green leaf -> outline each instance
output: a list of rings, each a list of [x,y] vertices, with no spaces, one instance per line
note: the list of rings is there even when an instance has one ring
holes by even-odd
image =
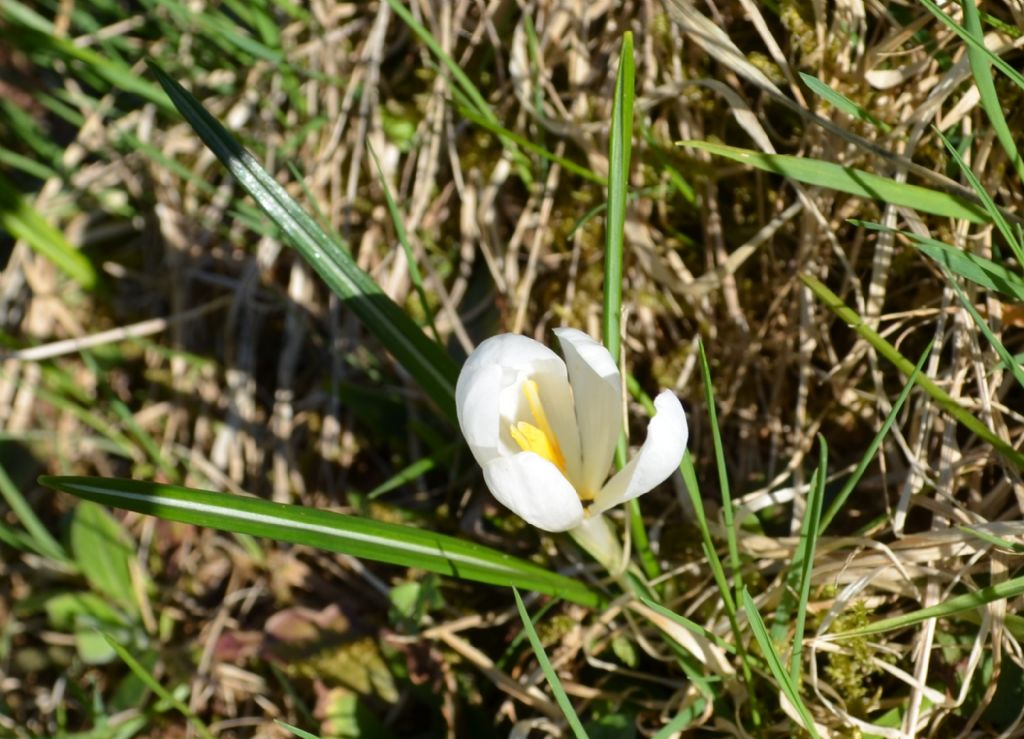
[[[903,235],[909,238],[915,247],[940,264],[948,268],[952,273],[1003,296],[1024,303],[1024,280],[1014,272],[991,260],[937,240],[909,232],[898,231]]]
[[[287,237],[316,272],[416,380],[450,420],[455,421],[454,390],[458,369],[454,361],[407,316],[355,262],[347,251],[332,241],[316,222],[287,193],[203,106],[195,98],[152,62],[150,68],[174,104],[204,142]]]
[[[870,124],[885,133],[891,132],[891,127],[843,95],[837,92],[820,80],[812,75],[800,72],[799,76],[808,87],[817,95],[828,102],[836,108],[853,118]]]
[[[546,653],[523,601],[517,589],[513,588],[517,608],[532,648],[557,702],[577,739],[588,739],[588,734],[584,729]]]
[[[124,615],[99,594],[91,592],[65,592],[56,594],[46,599],[44,606],[50,626],[55,630],[69,632],[84,623],[97,624],[120,627],[129,625]]]
[[[69,277],[88,290],[94,289],[100,282],[99,274],[94,266],[85,256],[66,240],[63,234],[48,223],[38,211],[28,203],[9,180],[0,173],[0,229],[7,232],[16,239],[24,240],[32,250],[49,260]]]
[[[753,634],[765,657],[767,664],[781,691],[800,716],[803,727],[810,735],[816,739],[820,736],[810,714],[789,674],[784,667],[758,610],[748,591],[744,588],[741,594],[742,602],[747,615]]]
[[[275,723],[288,731],[300,739],[320,739],[318,736],[309,732],[279,720],[275,720]]]
[[[40,555],[61,563],[70,565],[71,561],[61,544],[57,542],[36,514],[31,505],[25,498],[2,464],[0,464],[0,495],[23,526],[27,535],[20,542]]]
[[[989,194],[985,189],[977,176],[963,158],[960,152],[941,132],[936,129],[937,134],[965,176],[991,220],[1007,242],[1017,259],[1019,265],[1024,266],[1024,251],[1015,234]]]
[[[607,212],[603,312],[603,336],[605,345],[614,359],[619,362],[621,334],[620,335],[624,229],[631,155],[634,85],[633,39],[628,31],[623,37],[614,95],[609,147],[608,214]]]
[[[896,366],[903,374],[910,376],[915,366],[890,343],[864,322],[858,314],[843,303],[841,299],[815,277],[805,274],[800,278],[821,301],[860,335],[880,354]],[[927,392],[938,405],[966,428],[987,442],[1018,468],[1024,469],[1024,454],[978,419],[931,379],[921,374],[917,381],[918,385]]]
[[[112,599],[120,606],[127,608],[134,614],[138,614],[138,606],[131,575],[131,567],[135,554],[133,543],[125,530],[102,506],[92,502],[82,502],[76,507],[70,529],[70,544],[73,556],[90,585],[95,591]]]
[[[819,437],[820,449],[819,464],[812,479],[802,522],[799,543],[791,565],[791,579],[795,580],[797,599],[795,606],[796,616],[792,640],[790,674],[793,684],[799,688],[801,681],[803,643],[813,570],[816,546],[821,530],[821,521],[827,471],[828,448],[824,438]]]
[[[1019,577],[993,585],[981,588],[976,591],[951,598],[940,604],[897,616],[879,620],[867,626],[843,632],[832,634],[833,638],[842,639],[870,635],[914,625],[933,618],[945,618],[976,609],[996,601],[1014,598],[1024,593],[1024,577]]]
[[[198,735],[204,739],[215,739],[204,722],[183,703],[179,700],[166,689],[146,666],[141,663],[129,650],[108,634],[101,634],[110,646],[135,675],[160,698],[180,712],[193,727]]]
[[[984,35],[979,12],[974,0],[962,0],[965,24],[964,31],[976,41],[976,45],[968,44],[967,53],[975,83],[978,89],[981,103],[1003,148],[1016,170],[1020,180],[1024,182],[1024,164],[1016,147],[1014,137],[1007,124],[991,73],[991,63],[987,54],[982,51],[984,47]]]
[[[355,517],[318,509],[269,502],[260,499],[140,481],[86,477],[47,477],[39,478],[42,484],[85,499],[166,519],[269,538],[398,565],[420,568],[457,578],[501,585],[514,585],[559,597],[588,606],[598,606],[602,597],[582,583],[544,568],[477,544],[417,528]]]
[[[914,386],[924,364],[931,352],[932,344],[929,344],[912,370],[905,385],[882,425],[863,455],[854,471],[823,515],[819,527],[819,532],[824,532],[841,509],[869,466],[882,442],[896,419]]]
[[[948,15],[944,12],[931,0],[921,0],[922,4],[941,22],[953,31],[973,49],[983,55],[995,66],[1021,88],[1024,89],[1024,76],[1007,62],[988,49],[983,43],[964,28],[958,24]]]
[[[769,172],[779,174],[809,185],[818,186],[950,218],[964,219],[976,223],[986,223],[990,219],[982,207],[963,198],[912,184],[902,183],[857,169],[823,161],[787,155],[770,154],[702,141],[682,141],[679,145],[703,150]]]

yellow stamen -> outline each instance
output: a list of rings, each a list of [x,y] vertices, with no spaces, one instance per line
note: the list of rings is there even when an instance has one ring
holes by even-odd
[[[523,421],[510,426],[510,432],[513,438],[523,451],[533,452],[553,463],[565,474],[566,470],[565,460],[557,439],[546,416],[539,397],[539,390],[535,381],[528,380],[523,383],[523,391],[537,426]]]

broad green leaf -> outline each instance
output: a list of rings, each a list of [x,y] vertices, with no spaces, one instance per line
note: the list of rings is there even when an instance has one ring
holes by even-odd
[[[174,104],[204,142],[293,244],[316,272],[416,380],[450,420],[455,421],[454,388],[458,370],[453,360],[412,321],[355,262],[347,251],[333,241],[258,162],[193,96],[155,65],[150,68]]]
[[[744,588],[741,594],[741,599],[749,621],[752,632],[766,660],[768,667],[781,691],[800,716],[803,727],[810,735],[816,739],[820,737],[815,724],[796,687],[789,674],[784,667],[758,610],[748,591]]]
[[[588,734],[584,729],[546,653],[523,601],[517,589],[513,588],[517,608],[532,648],[544,675],[558,704],[577,739],[588,739]]]
[[[124,614],[110,604],[106,598],[96,593],[86,591],[84,592],[68,592],[58,593],[46,599],[44,606],[51,628],[60,631],[71,631],[83,623],[102,624],[106,626],[125,626],[130,625]]]
[[[827,287],[813,276],[805,274],[800,277],[823,303],[852,328],[880,354],[897,367],[903,374],[910,376],[915,366],[890,343],[864,322],[862,318]],[[940,407],[966,428],[987,442],[1020,469],[1024,469],[1024,453],[1018,450],[1009,442],[990,429],[931,379],[921,374],[916,383],[925,390]]]
[[[76,507],[70,529],[70,543],[72,554],[84,576],[95,591],[110,598],[135,615],[139,612],[131,574],[132,561],[136,555],[133,543],[125,530],[101,505],[86,501]]]
[[[770,154],[702,141],[681,141],[678,145],[700,149],[769,172],[779,174],[809,185],[824,187],[857,196],[915,209],[924,212],[947,217],[963,219],[976,223],[984,223],[990,220],[982,207],[965,199],[946,193],[911,184],[902,183],[857,169],[823,161],[788,155]]]
[[[513,585],[556,596],[588,606],[596,606],[602,602],[602,597],[582,583],[544,568],[480,545],[414,527],[376,521],[302,506],[274,503],[254,498],[140,481],[86,477],[46,477],[39,478],[42,484],[85,499],[171,520],[264,537],[393,564],[419,568],[462,579],[501,585]]]

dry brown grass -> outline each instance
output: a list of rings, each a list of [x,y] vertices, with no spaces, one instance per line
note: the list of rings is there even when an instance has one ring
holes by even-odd
[[[828,160],[939,188],[960,182],[931,126],[975,139],[968,156],[986,187],[1009,212],[1021,208],[1020,188],[976,101],[962,43],[914,4],[784,2],[774,11],[753,2],[412,2],[414,12],[485,94],[502,125],[604,176],[614,65],[622,31],[636,33],[638,108],[626,257],[626,363],[645,388],[672,387],[688,404],[693,452],[710,512],[717,511],[714,467],[696,356],[697,335],[710,355],[732,489],[746,510],[762,513],[760,531],[744,528],[739,541],[762,614],[772,614],[784,592],[819,433],[831,443],[830,476],[840,481],[861,457],[905,380],[814,297],[798,276],[815,274],[912,360],[933,341],[925,372],[1018,449],[1024,436],[1022,389],[1003,371],[938,271],[897,238],[850,225],[853,217],[909,228],[991,255],[994,232],[789,182],[672,145],[693,138]],[[415,522],[571,568],[567,555],[499,512],[462,452],[371,502],[364,494],[455,438],[431,416],[416,386],[250,207],[239,217],[238,189],[186,124],[154,107],[83,81],[75,62],[46,69],[15,51],[24,78],[3,80],[16,104],[59,140],[67,177],[35,182],[34,205],[103,267],[107,289],[87,294],[20,242],[0,278],[0,327],[10,350],[0,371],[0,462],[55,532],[74,502],[33,486],[38,472],[133,476]],[[278,14],[285,63],[216,59],[213,31],[173,18],[166,8],[134,12],[87,34],[67,13],[89,7],[63,2],[50,12],[59,36],[104,54],[106,35],[157,58],[253,149],[296,198],[315,207],[396,303],[420,311],[366,144],[373,144],[400,207],[443,337],[457,356],[491,333],[511,329],[546,341],[561,323],[600,333],[603,218],[580,219],[605,198],[602,188],[535,156],[522,161],[459,114],[446,72],[383,3],[312,3],[308,20]],[[297,547],[263,544],[257,552],[227,534],[122,515],[152,589],[140,588],[144,630],[161,657],[154,669],[165,685],[187,685],[186,702],[221,736],[282,736],[274,717],[313,727],[352,696],[395,736],[560,734],[565,726],[529,650],[504,651],[520,628],[510,596],[500,590],[449,582],[416,630],[388,615],[390,589],[423,576]],[[885,708],[901,708],[887,736],[1015,735],[1024,715],[1012,696],[986,715],[1002,673],[1022,665],[1017,599],[854,644],[823,638],[835,620],[909,611],[1014,575],[1020,557],[963,531],[967,526],[1020,542],[1023,486],[1018,472],[915,392],[843,514],[820,542],[813,577],[806,699],[820,725],[846,737]],[[85,666],[33,599],[85,585],[34,556],[0,544],[0,732],[44,735],[88,727],[92,686],[108,698],[125,671],[119,663]],[[603,614],[560,604],[550,613],[545,643],[581,716],[627,711],[651,735],[698,696],[636,603],[625,599]],[[643,500],[654,547],[664,562],[671,607],[728,639],[728,624],[698,548],[685,495],[669,486]],[[730,656],[705,663],[723,692],[693,725],[742,737],[748,704]],[[893,127],[887,134],[835,111],[796,80],[799,70],[813,74]],[[1021,352],[1020,309],[978,292],[977,301],[1010,351]],[[31,101],[43,92],[65,91],[85,115],[72,131]],[[988,27],[990,46],[1016,61],[1023,39]],[[1010,1],[984,4],[987,14],[1024,27],[1024,9]],[[184,736],[185,722],[165,712],[142,735]],[[1020,93],[999,80],[1013,131],[1022,128]],[[790,718],[769,709],[764,734],[791,735]],[[828,130],[779,100],[781,95],[834,124]],[[172,42],[157,35],[156,16],[184,31]],[[205,1],[188,5],[197,19],[218,9]],[[761,705],[779,703],[765,675]],[[716,47],[712,28],[742,52]]]

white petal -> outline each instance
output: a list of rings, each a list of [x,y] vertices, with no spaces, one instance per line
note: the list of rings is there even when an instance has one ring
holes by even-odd
[[[527,337],[515,334],[502,334],[488,339],[481,343],[463,365],[456,385],[456,408],[461,429],[476,459],[481,466],[500,455],[516,453],[518,449],[508,434],[508,426],[518,420],[530,420],[523,410],[525,403],[521,383],[535,375],[543,376],[544,394],[568,396],[569,392],[565,363],[554,351]]]
[[[551,532],[565,531],[579,525],[583,519],[583,508],[576,491],[554,464],[531,452],[523,452],[510,456],[497,457],[483,466],[485,482],[497,500],[533,526]]]
[[[649,423],[646,440],[634,458],[607,483],[598,495],[591,509],[594,514],[648,492],[669,477],[679,466],[686,449],[688,430],[685,414],[677,397],[670,391],[662,391],[654,401],[656,413]]]
[[[597,494],[607,477],[617,443],[623,427],[622,388],[621,378],[615,361],[605,347],[582,332],[572,328],[560,328],[555,331],[564,352],[575,405],[575,416],[579,430],[582,459],[582,468],[579,476],[573,478],[583,494]]]

